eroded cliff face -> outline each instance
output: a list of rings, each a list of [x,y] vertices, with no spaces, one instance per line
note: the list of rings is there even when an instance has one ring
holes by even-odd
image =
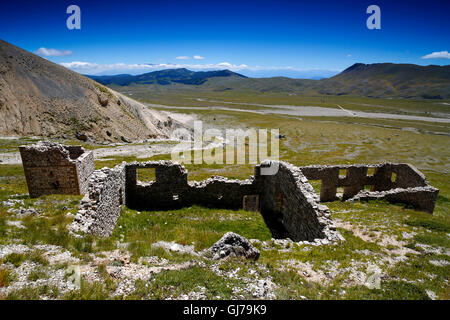
[[[17,136],[35,136],[72,138],[77,137],[84,139],[89,138],[95,141],[133,141],[159,137],[169,137],[174,129],[181,125],[166,115],[150,109],[142,104],[109,89],[90,79],[30,53],[4,41],[0,40],[0,135]]]

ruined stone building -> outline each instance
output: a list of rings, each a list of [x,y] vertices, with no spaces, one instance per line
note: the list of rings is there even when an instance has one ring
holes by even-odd
[[[35,198],[43,195],[56,194],[71,194],[76,195],[87,193],[89,179],[94,170],[94,160],[92,152],[87,152],[80,146],[65,146],[47,141],[41,141],[34,145],[19,147],[30,197]]]
[[[123,163],[113,168],[105,168],[94,171],[93,154],[78,147],[64,147],[56,144],[42,143],[35,146],[21,147],[30,195],[36,196],[41,194],[58,193],[72,193],[85,194],[77,214],[70,228],[73,233],[87,233],[103,236],[110,236],[120,216],[122,205],[138,210],[167,210],[196,205],[210,207],[255,210],[261,213],[274,238],[290,238],[295,241],[336,241],[342,238],[333,225],[328,207],[320,203],[337,199],[339,195],[338,189],[342,188],[342,199],[351,201],[383,198],[390,202],[397,202],[411,205],[418,209],[432,213],[439,190],[430,186],[423,174],[411,165],[389,163],[374,165],[320,166],[297,167],[285,162],[267,161],[255,166],[254,175],[246,180],[235,180],[215,176],[199,182],[188,180],[188,172],[182,165],[169,161],[156,161]],[[155,170],[155,180],[150,182],[142,182],[138,180],[137,169]],[[320,198],[315,192],[308,180],[321,180]],[[274,166],[278,169],[273,174],[265,175],[262,171]]]
[[[337,188],[342,187],[342,200],[347,200],[354,201],[359,200],[384,199],[393,203],[401,203],[408,204],[416,209],[432,213],[434,209],[439,190],[429,185],[424,175],[417,169],[411,165],[405,164],[384,163],[375,165],[349,165],[327,166],[314,166],[300,167],[300,169],[308,180],[321,180],[320,201],[324,202],[337,200]]]

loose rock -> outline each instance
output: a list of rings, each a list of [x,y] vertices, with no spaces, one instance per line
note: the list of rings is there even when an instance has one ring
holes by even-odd
[[[217,242],[207,251],[213,255],[213,259],[216,260],[222,259],[230,257],[242,257],[256,261],[259,258],[260,254],[259,250],[254,247],[247,239],[239,235],[232,232],[228,232]]]

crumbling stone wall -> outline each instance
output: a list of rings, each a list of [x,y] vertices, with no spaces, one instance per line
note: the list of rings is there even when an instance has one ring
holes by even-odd
[[[87,152],[80,146],[63,146],[57,143],[53,143],[49,141],[41,141],[36,144],[19,147],[30,197],[38,197],[42,195],[57,194],[83,194],[87,192],[88,180],[94,169],[94,160],[92,151]]]
[[[429,185],[424,176],[415,168],[406,164],[394,164],[339,166],[322,166],[296,167],[286,162],[278,162],[278,172],[273,175],[262,175],[260,171],[274,163],[265,162],[255,168],[255,175],[246,180],[235,180],[215,176],[202,181],[188,181],[188,172],[182,165],[169,161],[141,162],[125,163],[112,169],[105,168],[94,172],[89,181],[89,188],[71,229],[104,236],[110,236],[121,213],[121,204],[125,204],[130,208],[138,210],[165,210],[197,205],[240,209],[244,207],[245,199],[252,199],[252,210],[259,210],[275,238],[290,238],[295,241],[317,241],[325,243],[342,239],[341,235],[335,229],[327,206],[320,204],[320,200],[330,201],[336,199],[337,187],[344,187],[344,198],[352,200],[359,200],[385,198],[389,201],[407,203],[421,210],[432,212],[438,191]],[[155,181],[147,182],[138,181],[137,169],[155,169]],[[308,179],[322,180],[321,199],[316,194]],[[339,171],[346,168],[346,176],[340,176]],[[365,190],[366,185],[370,185],[373,191]],[[369,168],[373,168],[373,174],[367,175]]]
[[[398,188],[385,191],[377,191],[373,192],[367,191],[361,191],[354,197],[348,200],[351,201],[363,201],[381,199],[385,199],[392,203],[400,203],[409,205],[418,210],[424,211],[432,214],[433,213],[439,190],[430,186],[425,187],[405,188]]]
[[[183,166],[169,161],[164,161],[154,162],[150,161],[141,163],[137,162],[130,163],[126,165],[126,205],[130,208],[140,210],[152,210],[178,208],[185,202],[185,196],[187,188],[187,172]],[[138,181],[137,173],[137,169],[155,169],[156,180],[148,183]]]
[[[48,194],[85,194],[77,214],[70,228],[74,232],[89,233],[102,236],[110,236],[121,213],[121,207],[124,203],[130,208],[140,210],[161,210],[174,209],[194,205],[239,209],[259,210],[275,238],[290,238],[295,241],[335,241],[342,238],[335,229],[331,220],[329,209],[319,202],[337,200],[337,187],[343,187],[343,199],[352,201],[384,198],[391,202],[407,203],[417,209],[433,213],[439,190],[430,186],[422,173],[409,164],[398,164],[319,166],[297,167],[285,162],[265,162],[255,168],[254,176],[246,180],[236,180],[215,176],[202,181],[188,181],[188,172],[182,165],[169,161],[157,161],[124,163],[112,169],[106,168],[94,171],[94,161],[92,152],[86,152],[81,146],[65,146],[47,141],[41,141],[35,145],[19,147],[23,163],[30,196],[35,197]],[[146,182],[138,181],[137,169],[155,169],[156,181]],[[319,200],[308,180],[322,180]],[[275,175],[261,175],[262,170],[271,166],[279,168]],[[345,175],[340,175],[341,170],[345,170]]]
[[[112,169],[106,168],[94,171],[89,180],[87,193],[81,201],[79,210],[72,223],[69,229],[75,233],[84,233],[107,237],[111,235],[120,216],[122,208],[121,207],[125,202],[125,163],[117,166]]]
[[[295,241],[314,241],[317,239],[323,239],[327,242],[334,241],[342,239],[341,235],[337,232],[332,222],[329,208],[319,203],[319,199],[314,190],[299,168],[284,162],[280,162],[278,171],[275,175],[257,176],[261,182],[261,212],[267,224],[276,238],[290,238]],[[266,162],[257,167],[257,170],[265,166],[270,166],[270,162]]]
[[[248,195],[259,194],[260,190],[252,178],[247,180],[233,180],[222,177],[212,177],[201,182],[194,181],[188,182],[188,176],[187,171],[182,165],[169,161],[151,161],[147,162],[137,162],[126,164],[126,205],[130,208],[141,210],[161,210],[174,209],[189,206],[196,204],[198,205],[238,209],[242,207],[243,196]],[[137,169],[155,169],[156,180],[149,183],[142,182],[137,179]]]
[[[307,179],[312,180],[321,180],[320,200],[324,202],[337,200],[337,187],[343,187],[342,200],[357,200],[378,199],[383,198],[391,202],[399,202],[411,205],[417,209],[432,213],[435,205],[439,190],[430,186],[425,177],[422,173],[410,164],[403,164],[386,163],[374,165],[347,165],[325,166],[314,166],[300,167],[300,169]],[[345,175],[339,175],[345,169]],[[368,174],[370,168],[374,173]]]
[[[166,210],[195,205],[242,209],[245,197],[253,197],[252,209],[260,210],[274,237],[284,238],[288,237],[296,241],[322,239],[327,242],[342,239],[333,226],[328,208],[320,204],[317,196],[298,168],[286,163],[280,163],[280,171],[274,176],[261,176],[261,166],[255,166],[255,176],[245,180],[235,180],[215,176],[202,181],[188,181],[188,172],[182,165],[169,161],[127,162],[113,169],[104,169],[95,171],[90,180],[88,193],[83,200],[71,230],[106,236],[111,235],[120,213],[121,200],[130,208],[138,210]],[[138,181],[137,169],[155,169],[155,181],[147,182]]]

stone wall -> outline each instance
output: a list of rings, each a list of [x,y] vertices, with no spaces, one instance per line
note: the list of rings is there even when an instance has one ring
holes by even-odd
[[[72,223],[69,229],[75,233],[84,233],[107,237],[111,235],[120,216],[122,208],[121,207],[125,202],[125,164],[121,164],[112,169],[106,168],[94,171],[88,182],[88,190],[81,202],[79,210]]]
[[[57,194],[84,194],[87,190],[87,183],[90,176],[94,170],[94,160],[92,151],[86,152],[81,146],[65,146],[47,141],[41,141],[34,145],[24,146],[19,147],[20,152],[24,169],[30,197],[38,197],[42,195]]]
[[[373,192],[369,191],[362,191],[348,201],[363,201],[381,199],[385,199],[392,203],[399,203],[408,205],[418,210],[424,211],[432,214],[433,213],[439,190],[430,186],[425,187],[405,188],[398,188],[385,191],[377,191]]]
[[[435,204],[439,190],[430,186],[425,177],[421,172],[411,165],[405,164],[384,163],[375,165],[347,165],[325,166],[315,166],[299,167],[308,180],[321,180],[320,200],[324,202],[329,201],[334,201],[338,199],[337,190],[338,187],[343,187],[342,200],[353,200],[376,199],[384,198],[391,202],[399,202],[411,205],[417,209],[432,213],[434,209]],[[345,170],[345,175],[339,173]],[[373,173],[367,173],[370,169]]]
[[[272,232],[275,238],[290,238],[295,241],[314,241],[317,239],[323,239],[327,241],[334,241],[342,239],[341,235],[335,230],[328,207],[320,204],[319,199],[308,181],[299,168],[284,162],[280,162],[278,171],[275,175],[267,176],[261,176],[257,175],[261,181],[262,186],[261,197],[261,213]],[[270,166],[270,163],[266,162],[257,167],[257,170],[265,166]]]
[[[174,209],[194,205],[194,204],[206,206],[240,209],[242,206],[243,196],[248,195],[259,194],[260,190],[252,178],[247,180],[233,180],[222,177],[214,177],[198,182],[196,181],[188,182],[188,177],[187,170],[181,165],[170,161],[140,162],[126,164],[126,205],[130,208],[140,210],[161,210]],[[156,180],[149,183],[142,182],[137,179],[137,169],[155,169]]]
[[[135,210],[168,210],[197,205],[220,208],[242,209],[246,199],[252,199],[251,209],[260,211],[274,238],[290,238],[295,241],[336,241],[342,239],[341,235],[335,230],[328,207],[322,204],[308,180],[322,180],[321,200],[329,201],[337,199],[336,192],[338,187],[344,187],[343,197],[352,201],[384,198],[391,202],[399,202],[408,204],[420,210],[432,212],[439,191],[430,186],[423,175],[415,168],[406,164],[381,164],[377,165],[325,166],[296,167],[286,162],[276,162],[279,171],[274,175],[262,175],[260,171],[274,163],[266,162],[255,167],[254,175],[246,180],[236,180],[215,176],[202,181],[188,181],[188,172],[182,165],[169,161],[141,162],[125,163],[112,169],[105,168],[94,172],[89,181],[89,187],[73,225],[72,230],[106,236],[111,234],[120,215],[122,203]],[[155,170],[155,180],[148,182],[138,181],[137,169]],[[345,176],[338,173],[345,169]],[[364,188],[371,185],[371,191]],[[373,172],[368,174],[370,167]]]
[[[342,239],[341,235],[335,230],[328,207],[322,205],[308,179],[322,180],[321,198],[328,200],[335,200],[337,187],[344,187],[344,198],[352,200],[363,200],[384,198],[391,202],[399,202],[408,204],[425,211],[432,212],[439,191],[428,184],[424,176],[415,168],[406,164],[394,164],[339,166],[323,166],[297,167],[285,162],[276,162],[279,171],[273,175],[262,175],[261,171],[266,167],[270,167],[273,162],[266,162],[255,167],[255,175],[246,180],[235,180],[215,176],[202,181],[188,181],[188,172],[182,165],[169,161],[141,162],[125,163],[112,169],[105,168],[94,172],[89,181],[88,193],[82,201],[80,209],[70,230],[106,236],[111,234],[120,215],[122,203],[134,210],[168,210],[197,205],[219,208],[243,209],[245,199],[252,199],[251,209],[260,211],[274,238],[290,238],[295,241],[321,241],[325,243]],[[155,170],[155,180],[148,182],[138,181],[137,169]],[[345,177],[338,174],[343,169],[347,170]],[[371,191],[365,189],[366,185],[371,185]],[[373,174],[368,174],[369,168],[373,168]]]
[[[334,228],[328,208],[319,202],[337,200],[337,189],[343,187],[343,200],[365,200],[382,198],[394,203],[404,203],[417,209],[433,213],[439,190],[429,185],[424,175],[410,164],[349,165],[296,167],[286,162],[265,162],[255,167],[254,175],[246,180],[236,180],[215,176],[202,181],[188,181],[188,172],[182,165],[169,161],[158,161],[123,163],[113,169],[105,168],[94,171],[94,160],[92,152],[86,152],[81,146],[65,146],[47,141],[41,141],[35,145],[19,147],[23,163],[30,196],[35,197],[48,194],[85,194],[77,214],[70,228],[74,232],[88,233],[103,236],[110,236],[113,231],[121,212],[121,206],[125,204],[131,209],[142,210],[167,210],[197,205],[220,208],[259,210],[275,238],[290,238],[295,241],[335,241],[343,238]],[[155,169],[155,181],[146,182],[138,181],[137,169]],[[321,180],[320,200],[307,180]],[[267,168],[279,168],[274,175],[263,175]]]
[[[186,193],[188,188],[187,179],[187,172],[183,166],[169,161],[164,161],[154,162],[150,161],[141,163],[137,162],[130,163],[126,165],[126,205],[130,208],[138,210],[154,210],[173,209],[182,207],[186,200]],[[148,183],[138,181],[137,173],[137,169],[155,169],[156,180]]]
[[[286,163],[280,163],[280,168],[276,176],[261,176],[261,166],[255,166],[255,176],[245,180],[237,180],[214,176],[202,181],[188,181],[188,172],[182,165],[169,161],[140,162],[126,163],[111,170],[106,168],[94,172],[91,178],[88,193],[82,202],[81,208],[75,219],[72,230],[107,236],[110,235],[120,214],[120,201],[123,200],[127,207],[138,210],[170,210],[195,205],[219,208],[243,209],[245,197],[252,197],[252,210],[259,210],[275,238],[290,238],[296,241],[313,241],[317,239],[332,241],[342,239],[334,229],[328,208],[320,204],[317,196],[298,168]],[[139,181],[137,174],[138,169],[155,169],[155,181],[145,182]],[[116,191],[124,190],[123,194]]]

